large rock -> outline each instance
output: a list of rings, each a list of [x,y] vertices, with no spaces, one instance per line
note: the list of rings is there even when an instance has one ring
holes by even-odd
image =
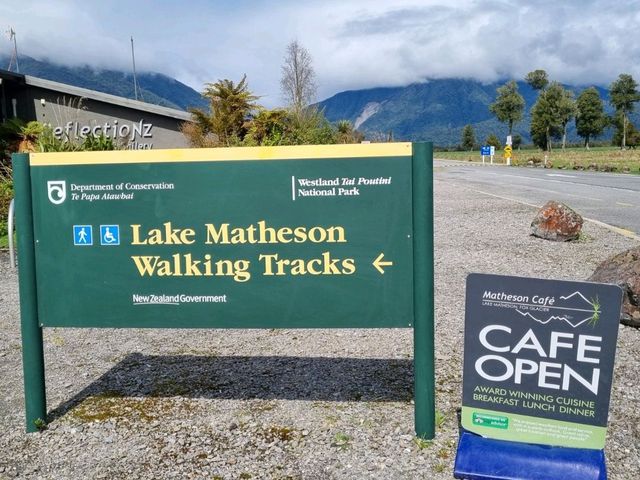
[[[568,241],[578,239],[583,224],[583,220],[581,216],[569,207],[561,203],[554,201],[549,201],[540,209],[531,224],[532,231],[532,235],[541,238],[554,241]]]
[[[621,323],[638,328],[640,328],[640,246],[638,246],[611,257],[601,263],[596,269],[592,276],[587,280],[595,282],[611,283],[619,285],[623,289],[624,293],[623,307],[621,317]]]

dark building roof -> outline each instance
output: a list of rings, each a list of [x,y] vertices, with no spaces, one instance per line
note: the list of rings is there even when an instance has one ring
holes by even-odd
[[[61,93],[111,104],[144,112],[152,113],[185,121],[191,120],[191,114],[184,111],[156,105],[87,89],[48,80],[12,72],[6,70],[0,69],[0,79],[4,82],[19,87],[35,87]]]

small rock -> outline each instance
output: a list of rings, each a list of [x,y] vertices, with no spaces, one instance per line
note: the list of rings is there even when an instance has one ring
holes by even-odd
[[[608,258],[599,265],[588,280],[595,282],[610,283],[619,285],[623,290],[623,304],[621,316],[621,323],[636,328],[640,328],[640,245]]]
[[[583,223],[582,217],[569,207],[559,202],[553,201],[549,201],[540,209],[531,224],[532,231],[532,235],[541,238],[554,241],[568,241],[577,239],[581,231]]]

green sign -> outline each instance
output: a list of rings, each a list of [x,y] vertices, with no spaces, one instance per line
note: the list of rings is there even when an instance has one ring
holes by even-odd
[[[171,150],[143,163],[123,161],[122,153],[92,154],[85,163],[79,158],[70,165],[47,155],[32,155],[31,177],[34,208],[40,214],[34,217],[40,320],[44,326],[89,327],[239,327],[243,328],[338,327],[407,327],[412,325],[413,292],[411,144],[396,147],[393,155],[345,158],[277,159],[265,161],[258,158],[195,160],[182,154],[181,161],[173,161]]]
[[[474,412],[472,414],[472,424],[475,425],[484,427],[505,429],[508,428],[508,417],[496,415],[492,415]]]
[[[580,448],[600,449],[604,446],[622,293],[619,287],[612,285],[478,274],[470,274],[467,280],[462,425],[468,430],[490,438]]]
[[[433,305],[431,147],[424,144],[388,144],[38,154],[15,158],[19,234],[22,233],[21,290],[21,304],[36,302],[22,327],[36,320],[38,329],[45,327],[267,328],[332,328],[415,327],[416,337],[416,400],[417,430],[428,434],[432,426],[419,426],[418,398],[434,382],[432,378],[423,385],[418,372],[433,368],[432,323]],[[418,346],[430,341],[424,361]]]

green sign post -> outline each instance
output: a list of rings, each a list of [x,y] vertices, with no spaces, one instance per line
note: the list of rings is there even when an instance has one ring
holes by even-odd
[[[414,327],[415,336],[415,399],[417,435],[434,436],[432,151],[431,144],[388,144],[181,150],[14,155],[27,429],[34,432],[36,419],[46,419],[42,327],[193,328],[351,328]]]

